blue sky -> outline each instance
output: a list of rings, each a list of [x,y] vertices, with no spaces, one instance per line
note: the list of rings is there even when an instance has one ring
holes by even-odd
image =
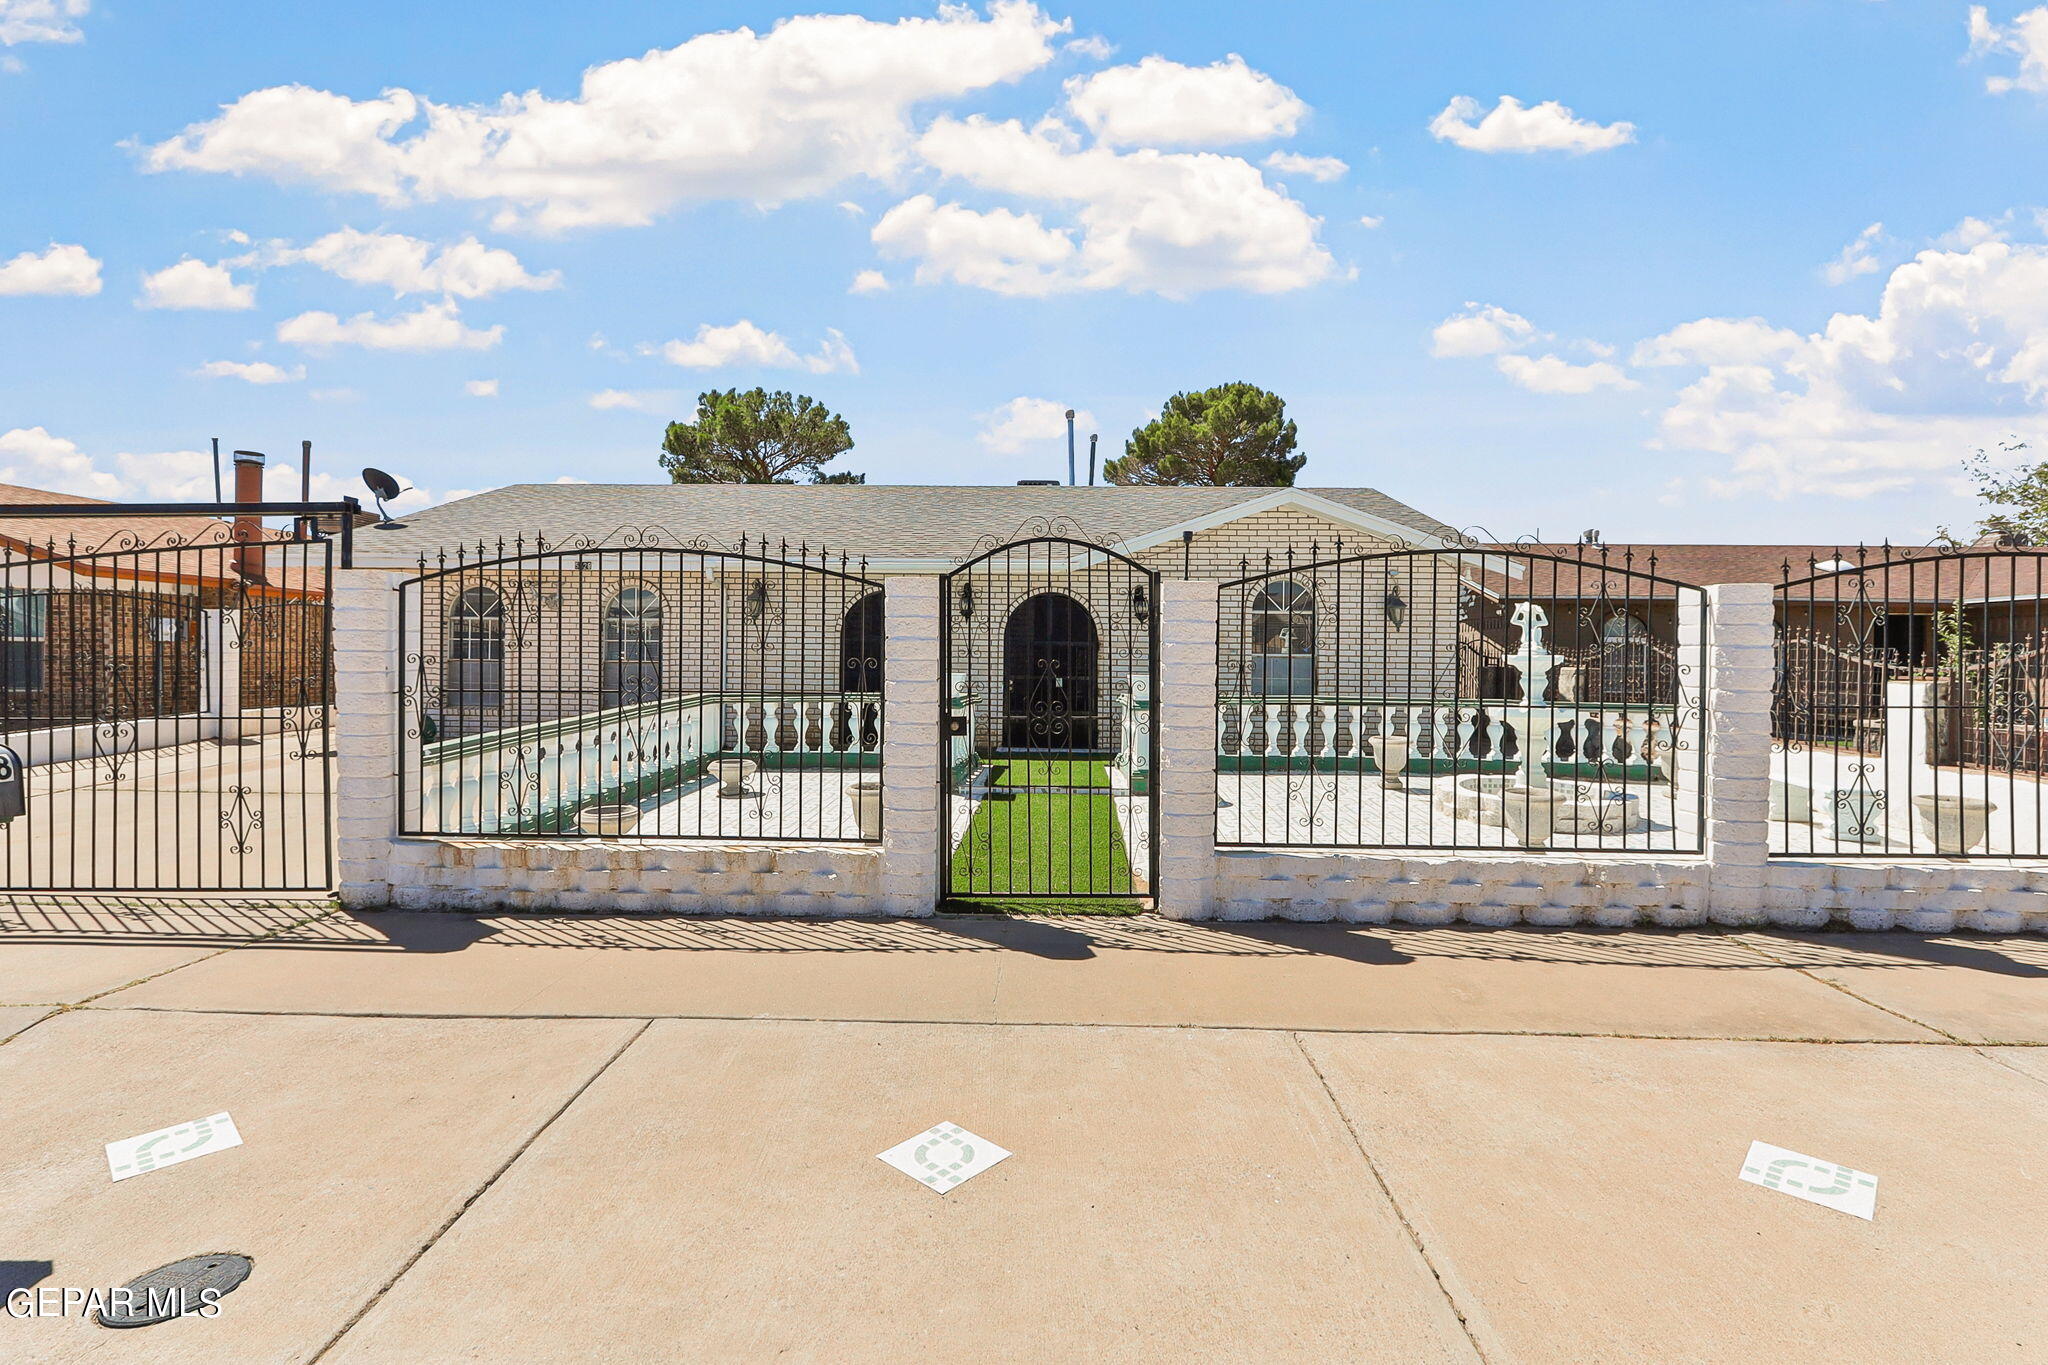
[[[1561,538],[1595,526],[1610,540],[1920,539],[1972,517],[1962,457],[2008,436],[2035,440],[2048,390],[2048,260],[2039,172],[2048,143],[2048,10],[1880,0],[1759,0],[1688,7],[1611,4],[848,6],[813,15],[756,4],[147,6],[114,0],[0,0],[0,479],[112,496],[204,495],[207,437],[291,463],[311,438],[324,492],[359,491],[353,471],[376,463],[435,496],[513,481],[657,479],[660,429],[704,388],[762,384],[811,392],[850,419],[858,447],[840,462],[880,482],[999,482],[1064,473],[1058,409],[1081,408],[1110,452],[1173,391],[1244,378],[1280,391],[1300,425],[1306,484],[1378,486],[1454,524]]]

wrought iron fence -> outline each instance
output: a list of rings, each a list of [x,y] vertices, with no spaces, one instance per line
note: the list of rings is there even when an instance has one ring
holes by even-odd
[[[1910,856],[2037,858],[2045,856],[2040,791],[2048,766],[2042,707],[2048,691],[2048,615],[2042,600],[2044,553],[1997,547],[1853,549],[1783,569],[1777,596],[1770,846],[1774,855],[1863,858]]]
[[[641,527],[599,539],[519,539],[441,553],[401,586],[400,803],[403,832],[444,835],[871,841],[879,839],[884,637],[881,586],[850,556],[744,536],[731,550]]]
[[[312,891],[332,886],[331,645],[327,601],[336,544],[314,518],[323,517],[346,536],[353,503],[197,506],[70,504],[0,508],[0,740],[25,766],[25,810],[0,827],[0,887],[25,891]],[[279,516],[295,518],[289,530],[264,525]],[[266,619],[294,622],[290,630],[262,628]]]
[[[1657,575],[1655,559],[1593,547],[1573,556],[1473,548],[1345,555],[1340,541],[1329,554],[1271,556],[1220,587],[1217,841],[1224,845],[1413,849],[1515,849],[1689,852],[1700,849],[1705,603],[1700,589]]]

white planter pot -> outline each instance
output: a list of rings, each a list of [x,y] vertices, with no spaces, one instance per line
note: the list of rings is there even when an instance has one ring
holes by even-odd
[[[1922,833],[1934,843],[1936,852],[1942,854],[1960,854],[1970,852],[1982,844],[1988,831],[1988,816],[1999,807],[1988,799],[1957,794],[1924,794],[1915,797],[1913,801]]]
[[[708,770],[720,783],[719,796],[725,798],[741,797],[750,794],[745,783],[758,772],[759,765],[756,760],[743,758],[720,758],[709,761]]]
[[[851,796],[858,832],[863,839],[879,840],[882,832],[882,787],[880,782],[864,781],[851,784]]]
[[[636,828],[641,812],[636,806],[617,804],[594,804],[580,810],[577,817],[578,826],[584,833],[596,836],[614,837],[631,833]]]
[[[1813,820],[1812,795],[1809,789],[1791,784],[1783,780],[1774,780],[1771,785],[1768,800],[1768,817],[1774,823],[1790,822],[1810,825]]]
[[[1545,845],[1554,831],[1559,803],[1558,794],[1546,787],[1508,787],[1501,795],[1501,823],[1526,847],[1537,848]]]
[[[1381,735],[1373,741],[1376,765],[1380,768],[1383,786],[1399,790],[1411,753],[1413,740],[1404,736]]]

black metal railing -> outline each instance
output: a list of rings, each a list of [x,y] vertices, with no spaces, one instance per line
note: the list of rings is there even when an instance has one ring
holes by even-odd
[[[850,556],[745,536],[731,550],[638,527],[603,539],[518,539],[438,554],[401,586],[400,806],[403,833],[440,835],[866,841],[879,840],[884,640],[880,585]]]
[[[330,583],[356,505],[344,504],[51,504],[0,508],[0,740],[23,760],[25,810],[0,827],[0,886],[17,891],[319,891],[333,887]]]
[[[1700,589],[1658,575],[1655,558],[1593,546],[1571,556],[1483,548],[1347,554],[1340,543],[1270,556],[1220,587],[1217,841],[1225,846],[1694,852],[1701,848],[1705,599]]]
[[[2044,552],[1996,547],[1885,548],[1847,550],[1784,567],[1776,595],[1776,650],[1772,717],[1771,852],[1782,857],[1881,858],[1918,855],[2031,859],[2046,856],[2040,793],[2048,768],[2043,719],[2048,693],[2048,614],[2042,601]]]

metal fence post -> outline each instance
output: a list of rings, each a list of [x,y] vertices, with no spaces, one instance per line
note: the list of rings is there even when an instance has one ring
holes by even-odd
[[[908,916],[932,915],[938,900],[940,759],[940,585],[937,577],[897,575],[884,580],[886,645],[883,684],[883,894],[891,913]]]
[[[1159,828],[1154,831],[1160,875],[1155,900],[1160,914],[1175,919],[1203,918],[1213,912],[1215,862],[1218,585],[1206,580],[1165,580],[1161,585],[1159,696],[1159,749],[1153,771],[1159,785]]]
[[[332,586],[336,713],[332,730],[335,755],[339,890],[343,904],[353,909],[388,906],[392,896],[391,857],[396,827],[396,768],[398,617],[397,575],[378,570],[336,570]]]
[[[1774,629],[1773,618],[1774,588],[1768,584],[1724,584],[1707,587],[1707,643],[1705,779],[1701,788],[1709,869],[1708,915],[1717,924],[1744,926],[1764,923],[1767,873]]]

